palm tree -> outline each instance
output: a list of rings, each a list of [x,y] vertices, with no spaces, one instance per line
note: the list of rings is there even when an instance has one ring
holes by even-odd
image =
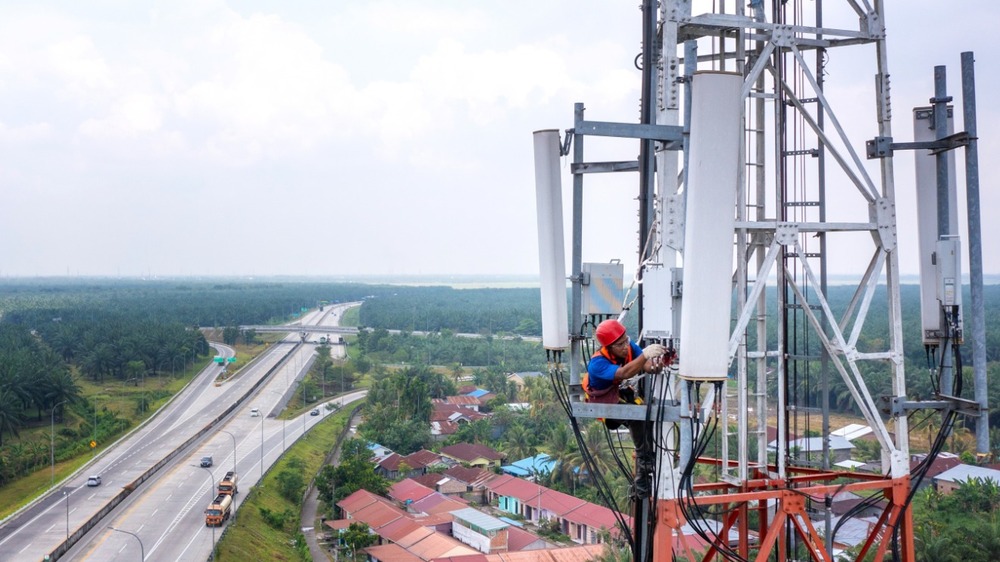
[[[515,423],[506,431],[505,438],[505,446],[506,450],[511,457],[515,459],[530,457],[537,454],[537,448],[533,434],[521,423]]]
[[[958,562],[958,558],[956,557],[953,542],[948,536],[941,534],[929,526],[921,526],[916,529],[914,541],[916,560],[947,562]]]
[[[5,431],[13,436],[19,436],[19,431],[23,424],[22,407],[21,403],[11,390],[7,388],[0,388],[0,446],[3,446],[3,435]]]
[[[608,474],[617,469],[617,466],[612,455],[609,445],[606,426],[600,420],[591,420],[584,431],[584,443],[592,458],[595,464],[595,469],[602,474]]]
[[[64,401],[72,403],[78,400],[80,396],[80,389],[75,379],[69,371],[63,368],[58,368],[48,372],[48,376],[44,383],[44,398],[47,405],[53,405]]]
[[[574,475],[582,464],[582,460],[575,437],[566,424],[555,427],[549,434],[545,442],[546,448],[550,457],[555,463],[553,471],[550,475],[550,481],[554,483],[561,483],[568,488],[572,487]]]

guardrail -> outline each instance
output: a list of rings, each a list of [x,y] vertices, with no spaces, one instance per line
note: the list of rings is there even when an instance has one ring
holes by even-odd
[[[275,370],[282,366],[296,348],[292,348],[261,378],[248,391],[200,430],[133,481],[124,486],[121,492],[110,499],[107,504],[103,507],[46,556],[46,560],[55,561],[70,549],[85,535],[97,526],[99,522],[138,488],[144,482],[179,455],[187,448],[209,432],[221,421],[239,407],[264,384]]]

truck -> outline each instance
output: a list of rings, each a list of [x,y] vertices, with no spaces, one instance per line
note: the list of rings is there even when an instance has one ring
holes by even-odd
[[[236,472],[232,471],[228,471],[218,484],[218,494],[223,495],[234,495],[238,493],[238,487],[237,483],[238,479]]]
[[[219,494],[209,505],[205,511],[205,518],[206,526],[221,526],[229,517],[231,513],[232,501],[232,496],[224,494]]]

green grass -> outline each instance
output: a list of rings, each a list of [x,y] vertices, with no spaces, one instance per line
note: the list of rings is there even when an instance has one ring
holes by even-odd
[[[55,483],[59,482],[88,462],[98,453],[153,414],[186,386],[211,361],[210,357],[203,363],[201,358],[191,367],[173,377],[169,372],[145,377],[139,385],[110,379],[100,382],[77,377],[81,400],[65,408],[64,421],[55,423]],[[48,491],[51,481],[52,465],[47,462],[30,473],[0,488],[0,518],[6,517]],[[35,412],[30,412],[27,426],[20,430],[18,438],[4,438],[4,448],[15,444],[43,446],[48,460],[52,431],[50,412],[44,412],[40,419]],[[228,367],[233,373],[267,348],[267,344],[261,343],[254,346],[237,346],[236,353],[237,361]],[[91,405],[95,403],[99,412],[99,426],[96,451],[89,448],[94,422]],[[147,411],[140,411],[139,406],[145,398],[147,402]]]
[[[116,381],[94,382],[82,378],[77,380],[81,397],[80,401],[65,408],[63,421],[55,424],[55,482],[57,483],[74,472],[128,431],[149,417],[185,386],[204,365],[200,363],[172,378],[169,374],[145,378],[141,387]],[[52,481],[52,464],[46,463],[34,471],[0,488],[0,518],[6,517],[31,501],[47,492]],[[42,443],[49,451],[52,437],[51,414],[46,412],[42,420],[32,419],[16,438],[4,440],[4,445]],[[90,405],[96,403],[99,414],[99,430],[96,450],[89,448],[94,422]],[[141,413],[139,406],[144,397],[148,402],[148,409]],[[116,424],[111,418],[121,420]]]
[[[308,482],[320,469],[326,456],[332,449],[350,417],[350,407],[329,416],[315,426],[302,438],[297,441],[265,475],[263,485],[254,486],[245,499],[241,501],[236,520],[228,526],[219,541],[217,549],[217,559],[238,561],[251,560],[305,560],[295,546],[297,540],[301,540],[299,515],[301,510],[301,502],[291,502],[278,493],[277,475],[288,468],[293,459],[300,459],[304,466],[300,471]],[[276,513],[291,512],[291,516],[282,529],[277,529],[268,524],[261,514],[261,508]],[[301,522],[308,526],[313,522]]]
[[[342,326],[351,326],[355,327],[359,326],[360,320],[360,306],[355,306],[347,309],[342,313],[339,324]]]

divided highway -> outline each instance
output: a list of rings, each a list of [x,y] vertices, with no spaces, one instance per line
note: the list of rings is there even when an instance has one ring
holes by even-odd
[[[207,559],[222,529],[206,528],[203,511],[214,496],[214,487],[226,471],[236,469],[240,477],[240,493],[234,498],[237,510],[243,497],[288,446],[331,411],[321,405],[318,417],[305,414],[293,420],[274,420],[313,360],[315,346],[301,344],[298,332],[275,345],[242,370],[239,376],[217,387],[214,381],[222,367],[212,363],[168,405],[143,426],[100,455],[93,463],[57,487],[52,493],[0,526],[0,561],[41,560],[50,555],[66,560],[140,560],[168,560]],[[311,313],[301,319],[304,325],[335,324],[350,303]],[[146,478],[115,507],[108,505],[145,474]],[[334,400],[339,406],[363,398],[363,390]],[[101,486],[86,487],[86,481],[90,475],[102,476]],[[215,464],[209,468],[198,467],[201,456],[212,456]],[[74,544],[65,554],[59,549],[69,536]],[[343,347],[333,346],[333,355],[343,354]],[[233,412],[218,420],[228,408]]]

